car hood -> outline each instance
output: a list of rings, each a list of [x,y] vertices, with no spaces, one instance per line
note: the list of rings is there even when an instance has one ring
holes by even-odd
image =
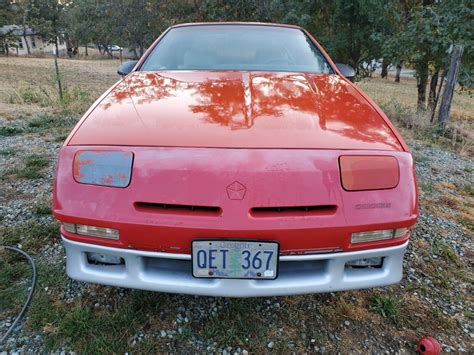
[[[164,72],[134,72],[119,83],[96,107],[83,122],[70,140],[68,145],[107,145],[236,148],[277,148],[402,150],[400,143],[388,125],[367,100],[353,87],[338,75],[270,72],[208,71],[168,71]]]

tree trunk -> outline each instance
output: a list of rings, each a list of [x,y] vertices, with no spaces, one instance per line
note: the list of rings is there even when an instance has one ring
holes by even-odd
[[[87,44],[83,47],[85,47],[85,56],[88,56],[88,49]]]
[[[431,78],[430,85],[430,89],[428,99],[428,108],[432,110],[434,106],[436,98],[437,85],[438,81],[439,73],[439,69],[436,69]]]
[[[403,65],[403,61],[399,61],[401,62],[397,63],[396,67],[396,71],[395,82],[399,83],[400,82],[400,78],[401,72]]]
[[[425,104],[426,100],[426,88],[427,88],[429,72],[428,63],[423,62],[416,65],[417,79],[417,91],[418,91],[417,110],[419,112],[425,110],[426,108]]]
[[[383,78],[387,78],[388,76],[388,69],[389,63],[385,60],[383,60],[382,64],[381,73],[381,77]]]
[[[30,55],[31,53],[29,45],[27,40],[26,33],[26,26],[27,12],[26,12],[23,17],[22,26],[23,32],[22,34],[25,41],[26,46],[27,50],[27,54]]]
[[[438,118],[439,126],[443,129],[446,127],[449,117],[453,95],[460,65],[464,47],[459,45],[455,45],[451,47],[451,54],[449,62],[449,66],[446,83],[440,107],[439,114],[439,120]]]
[[[137,59],[135,60],[139,59],[138,54],[135,47],[133,48],[134,58],[135,59]]]
[[[25,31],[23,34],[23,38],[25,42],[27,51],[27,54],[30,55],[31,53],[31,52],[27,38],[26,33]]]

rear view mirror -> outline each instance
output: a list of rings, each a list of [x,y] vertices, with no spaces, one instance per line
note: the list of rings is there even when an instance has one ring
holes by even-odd
[[[129,74],[133,69],[137,63],[139,61],[127,61],[119,66],[117,73],[122,76],[125,76]]]
[[[347,64],[336,63],[336,65],[342,75],[348,79],[352,82],[354,82],[356,74],[355,70],[349,65]]]

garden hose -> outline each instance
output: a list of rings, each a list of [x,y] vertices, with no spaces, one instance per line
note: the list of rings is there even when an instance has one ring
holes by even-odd
[[[5,334],[0,339],[0,345],[4,343],[24,315],[28,307],[31,302],[32,298],[36,285],[37,279],[37,275],[35,263],[32,257],[28,254],[22,250],[15,247],[5,246],[0,246],[0,250],[8,250],[20,253],[26,258],[31,266],[32,270],[32,280],[30,290],[27,299],[22,308],[20,312]]]

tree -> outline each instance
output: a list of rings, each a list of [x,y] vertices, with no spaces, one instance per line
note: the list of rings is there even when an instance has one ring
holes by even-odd
[[[468,59],[472,64],[472,44],[473,32],[471,24],[472,3],[467,0],[453,0],[431,1],[414,1],[413,7],[406,6],[406,14],[402,28],[396,36],[386,38],[384,46],[384,52],[391,56],[397,61],[405,60],[413,66],[417,80],[418,96],[417,103],[418,111],[426,110],[426,93],[430,71],[432,77],[430,85],[429,104],[433,108],[436,97],[436,90],[439,74],[445,65],[446,53],[451,44],[456,43],[463,44],[470,48],[466,50]],[[467,78],[472,77],[466,74]]]
[[[31,25],[43,38],[43,40],[49,41],[49,42],[54,44],[57,55],[59,55],[58,44],[59,37],[64,35],[65,21],[64,23],[65,15],[65,8],[70,5],[70,0],[64,0],[60,1],[56,0],[29,0],[29,17]]]
[[[15,23],[15,16],[14,9],[12,5],[10,0],[0,0],[0,28],[7,25],[11,25]],[[12,31],[6,29],[0,32],[0,52],[5,52],[8,56],[8,47],[16,45],[16,38],[12,35]]]

